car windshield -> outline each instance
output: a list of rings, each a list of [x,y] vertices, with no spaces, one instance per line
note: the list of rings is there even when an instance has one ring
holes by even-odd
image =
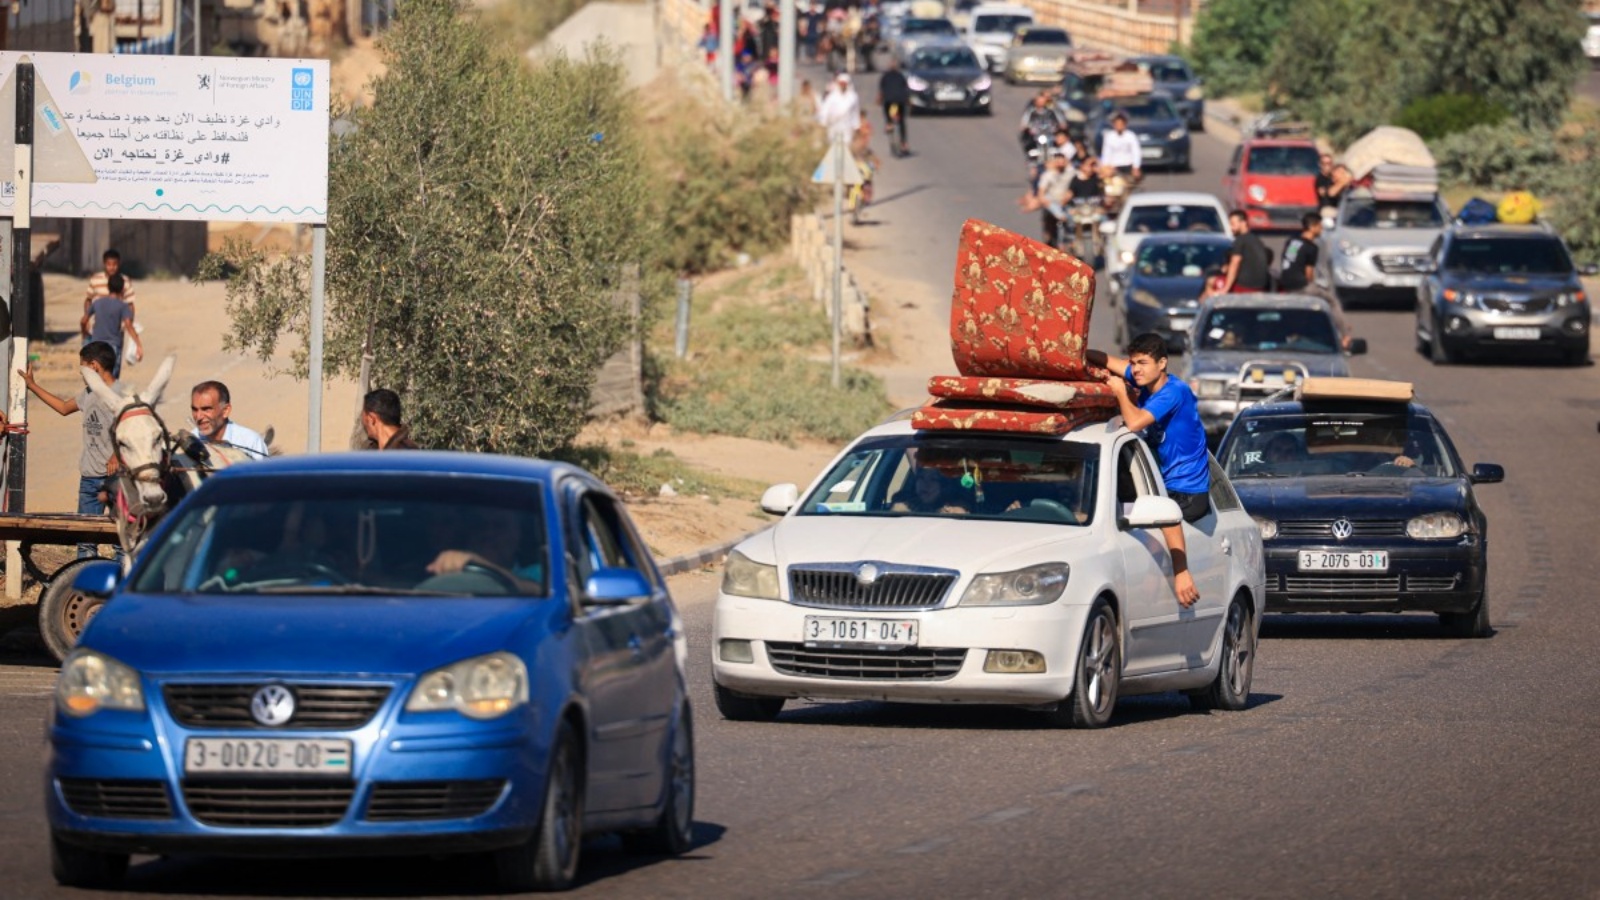
[[[1194,78],[1185,63],[1165,61],[1140,64],[1156,83],[1181,83],[1190,81]]]
[[[902,32],[908,34],[956,34],[957,32],[953,24],[946,19],[907,19],[902,26]]]
[[[1470,274],[1570,274],[1574,266],[1561,241],[1555,237],[1509,238],[1464,238],[1452,242],[1445,261],[1445,269]]]
[[[1113,104],[1108,104],[1107,116],[1120,112],[1128,117],[1130,124],[1142,121],[1178,119],[1178,117],[1170,101],[1164,96],[1149,95],[1136,100]]]
[[[1223,452],[1223,467],[1232,480],[1279,477],[1346,476],[1457,477],[1461,468],[1440,428],[1430,419],[1407,412],[1309,412],[1303,415],[1247,417],[1239,423]]]
[[[970,49],[963,46],[922,48],[913,53],[908,64],[908,68],[919,70],[946,68],[977,68],[978,64],[975,56]]]
[[[994,435],[950,437],[930,433],[870,439],[854,447],[828,472],[802,504],[799,515],[835,515],[1005,520],[1074,525],[1086,524],[1093,518],[1098,451],[1094,445]]]
[[[1225,243],[1171,243],[1147,240],[1140,245],[1135,265],[1139,276],[1153,278],[1176,278],[1197,279],[1203,277],[1208,269],[1225,266],[1231,246]]]
[[[1343,225],[1355,228],[1378,229],[1435,229],[1444,227],[1444,217],[1437,203],[1431,200],[1403,201],[1377,200],[1370,198],[1354,198],[1344,203],[1341,219]]]
[[[1334,353],[1339,347],[1339,340],[1329,314],[1324,310],[1298,308],[1276,309],[1250,308],[1222,308],[1211,310],[1199,329],[1201,350],[1279,351],[1317,353]]]
[[[131,590],[140,593],[217,594],[328,594],[504,596],[546,596],[549,549],[540,487],[537,483],[491,479],[356,475],[242,479],[207,492],[197,503],[185,504],[159,544],[148,549]],[[443,564],[440,557],[451,551],[469,566]]]
[[[1218,233],[1224,232],[1222,218],[1215,207],[1210,206],[1173,204],[1139,206],[1130,208],[1125,228],[1125,233],[1147,233],[1188,231]]]
[[[1319,154],[1314,146],[1260,146],[1250,149],[1247,167],[1252,174],[1275,176],[1316,176],[1319,172]]]
[[[1017,15],[981,15],[974,18],[974,31],[981,33],[1011,33],[1020,27],[1032,24],[1033,20],[1031,16]]]
[[[1067,46],[1071,43],[1069,35],[1064,31],[1056,29],[1029,29],[1021,34],[1021,43],[1027,45],[1050,45]]]

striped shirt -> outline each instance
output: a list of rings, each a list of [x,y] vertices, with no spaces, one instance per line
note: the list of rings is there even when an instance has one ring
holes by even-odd
[[[89,280],[85,300],[86,304],[97,298],[110,295],[108,284],[109,276],[103,270],[91,276]],[[123,277],[124,285],[123,300],[131,304],[135,302],[136,298],[132,279],[125,275]]]

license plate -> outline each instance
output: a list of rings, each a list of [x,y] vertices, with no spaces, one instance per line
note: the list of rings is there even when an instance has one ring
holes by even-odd
[[[863,647],[888,648],[916,646],[918,638],[918,625],[917,621],[810,616],[804,619],[804,640],[807,646],[828,647],[858,646]]]
[[[1310,571],[1333,571],[1386,572],[1389,567],[1389,559],[1387,551],[1329,551],[1307,550],[1298,553],[1298,570],[1303,572]]]
[[[1494,338],[1498,340],[1540,340],[1541,333],[1539,327],[1498,327],[1493,329]]]
[[[1176,333],[1183,333],[1188,332],[1193,323],[1193,319],[1186,317],[1170,317],[1169,322],[1171,330]]]
[[[352,770],[352,743],[347,739],[204,738],[187,740],[184,767],[186,773],[229,773],[303,775],[350,775]]]
[[[1387,287],[1415,287],[1421,285],[1421,275],[1385,275],[1384,280]]]
[[[1153,159],[1161,157],[1163,153],[1162,149],[1158,148],[1142,148],[1142,158],[1147,159]]]
[[[935,98],[940,101],[958,101],[964,99],[965,95],[964,91],[958,88],[940,88],[935,93]]]

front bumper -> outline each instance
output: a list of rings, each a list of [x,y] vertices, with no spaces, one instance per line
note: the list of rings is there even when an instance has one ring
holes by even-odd
[[[1452,306],[1439,322],[1442,344],[1454,351],[1490,349],[1505,350],[1532,349],[1558,350],[1569,352],[1588,348],[1590,342],[1591,310],[1586,302],[1539,314],[1505,314]]]
[[[1165,139],[1154,141],[1141,141],[1141,166],[1164,167],[1188,165],[1191,149],[1190,137],[1186,135],[1179,139]]]
[[[1061,81],[1065,72],[1065,61],[1051,62],[1040,61],[1032,63],[1023,62],[1007,63],[1005,72],[1008,79],[1022,83],[1055,83]]]
[[[1290,542],[1277,539],[1266,542],[1267,612],[1470,612],[1483,595],[1486,573],[1484,545],[1473,535],[1456,542],[1411,542],[1400,546],[1369,542]],[[1328,550],[1344,552],[1376,549],[1388,550],[1390,562],[1388,572],[1377,574],[1350,572],[1300,572],[1297,565],[1301,550]]]
[[[1073,688],[1073,670],[1089,607],[1064,601],[1033,607],[954,608],[922,611],[846,611],[803,607],[784,602],[719,595],[715,610],[712,649],[714,681],[721,686],[750,696],[936,703],[973,703],[1035,706],[1060,702]],[[926,677],[933,667],[910,661],[890,664],[876,651],[837,650],[805,647],[804,620],[807,615],[918,621],[918,653],[901,654],[907,657],[940,655],[947,675]],[[1030,650],[1045,656],[1045,672],[1035,674],[998,674],[983,671],[989,650]],[[871,672],[873,677],[857,677],[842,655],[866,655],[873,666],[900,665],[898,673]],[[754,661],[741,663],[723,661],[723,640],[750,641]],[[831,666],[841,674],[829,677],[791,672]]]
[[[958,110],[974,111],[987,109],[991,101],[991,96],[989,90],[977,91],[967,87],[941,91],[933,88],[923,91],[912,91],[910,104],[913,109],[929,111]]]
[[[1423,275],[1415,270],[1407,271],[1408,266],[1395,262],[1384,262],[1387,255],[1363,252],[1355,256],[1348,256],[1335,250],[1330,263],[1331,287],[1341,290],[1406,290],[1413,291],[1422,283]],[[1417,255],[1425,257],[1425,252],[1419,251]]]

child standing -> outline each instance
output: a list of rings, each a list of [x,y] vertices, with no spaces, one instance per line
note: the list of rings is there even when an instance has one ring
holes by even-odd
[[[86,387],[74,398],[61,398],[39,385],[31,365],[27,369],[19,371],[30,391],[52,409],[62,416],[83,412],[83,447],[80,458],[80,475],[77,512],[83,515],[104,515],[107,505],[107,481],[114,450],[110,433],[113,420],[117,412]],[[112,369],[116,361],[115,353],[107,343],[94,340],[80,349],[79,358],[81,366],[90,370],[108,385],[114,385]],[[80,543],[76,549],[79,559],[96,556],[96,544]],[[120,559],[121,552],[119,547],[115,556]]]
[[[109,344],[115,354],[115,362],[110,374],[113,380],[119,378],[124,356],[124,338],[130,338],[139,357],[143,355],[142,343],[133,321],[133,308],[124,298],[125,280],[120,274],[112,274],[107,280],[107,295],[92,300],[80,324],[80,329],[87,336],[89,344],[98,341]]]

